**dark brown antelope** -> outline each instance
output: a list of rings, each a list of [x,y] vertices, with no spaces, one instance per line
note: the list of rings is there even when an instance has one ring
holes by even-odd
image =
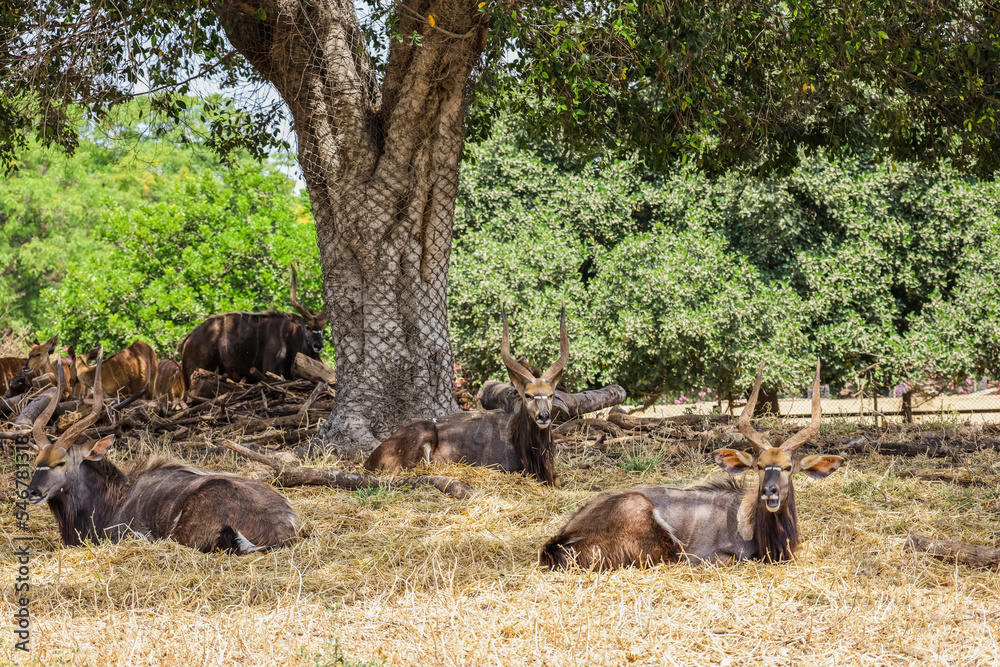
[[[101,375],[102,355],[98,353],[94,374],[94,395],[90,413],[74,424],[51,445],[43,428],[57,406],[55,399],[33,425],[35,445],[42,450],[35,461],[35,471],[27,490],[29,503],[36,504],[47,502],[57,522],[63,543],[68,546],[105,540],[117,542],[128,536],[173,540],[204,552],[222,550],[240,554],[283,546],[296,540],[296,515],[288,502],[272,490],[262,484],[234,476],[208,473],[188,467],[181,462],[154,458],[138,464],[126,474],[104,458],[113,441],[113,436],[80,444],[73,443],[88,428],[97,421],[103,406]]]
[[[540,551],[539,562],[554,569],[567,567],[573,561],[581,567],[603,569],[686,559],[695,562],[755,559],[781,562],[790,558],[800,544],[792,476],[800,471],[815,479],[823,479],[842,465],[842,457],[819,455],[797,457],[794,452],[819,433],[821,417],[819,382],[820,366],[817,362],[812,401],[812,419],[809,425],[785,441],[776,439],[773,445],[750,424],[761,381],[763,364],[752,392],[741,414],[738,429],[754,447],[754,454],[728,449],[717,450],[712,457],[728,474],[737,475],[756,468],[759,480],[740,483],[730,478],[683,488],[658,487],[602,493],[585,505]]]
[[[616,385],[582,394],[557,394],[556,389],[568,360],[569,347],[566,326],[565,305],[562,310],[560,325],[560,356],[548,370],[537,375],[511,357],[506,313],[501,306],[503,329],[501,345],[501,356],[517,394],[517,400],[506,410],[460,412],[439,420],[414,421],[398,430],[374,450],[363,466],[370,470],[394,471],[417,466],[422,462],[432,463],[454,461],[479,466],[493,467],[510,472],[524,471],[550,485],[555,485],[554,450],[550,426],[558,410],[571,416],[619,404],[626,399],[624,390]]]
[[[10,388],[9,383],[17,378],[22,378],[27,379],[24,368],[27,364],[27,359],[8,357],[0,358],[0,394],[6,393]],[[14,384],[18,387],[21,383],[19,382]]]
[[[185,386],[190,386],[191,375],[200,368],[226,375],[235,382],[243,381],[256,382],[250,371],[254,368],[261,373],[271,372],[292,380],[294,359],[299,352],[314,359],[319,359],[324,345],[323,332],[327,317],[325,309],[317,316],[297,302],[297,271],[292,267],[291,302],[300,315],[271,312],[261,313],[226,313],[211,317],[195,327],[179,346]]]
[[[107,396],[120,398],[140,394],[152,395],[158,364],[157,355],[151,346],[140,340],[136,340],[127,348],[116,353],[104,361],[104,373],[103,390]],[[93,387],[96,367],[88,365],[87,360],[96,357],[96,348],[85,358],[79,355],[72,354],[74,368],[79,382],[88,389]]]

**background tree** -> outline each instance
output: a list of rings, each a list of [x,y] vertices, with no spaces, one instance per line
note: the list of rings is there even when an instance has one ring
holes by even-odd
[[[874,150],[881,156],[952,160],[983,175],[994,170],[997,158],[998,9],[984,4],[926,4],[908,0],[859,6],[854,3],[697,3],[690,0],[608,5],[541,0],[525,5],[454,0],[372,0],[367,18],[343,0],[226,0],[213,4],[160,0],[117,5],[17,0],[1,9],[0,158],[9,162],[27,134],[71,148],[77,143],[72,108],[100,118],[108,108],[140,92],[187,91],[192,78],[215,72],[224,84],[269,82],[287,106],[294,124],[299,159],[312,203],[339,372],[338,400],[320,436],[346,455],[367,451],[405,419],[455,410],[445,301],[455,199],[469,93],[477,89],[472,130],[481,134],[493,110],[506,101],[535,119],[537,131],[561,131],[567,140],[641,153],[654,166],[691,158],[713,171],[740,164],[761,171],[796,163],[800,146],[827,146],[844,153]],[[218,100],[205,111],[211,122],[207,142],[223,152],[240,147],[261,154],[278,109],[245,110]],[[161,94],[152,106],[178,117],[184,101]]]
[[[173,178],[159,186],[156,201],[142,202],[130,210],[117,205],[104,212],[106,220],[96,227],[96,238],[108,248],[99,256],[88,256],[71,265],[63,281],[45,294],[62,342],[90,347],[103,343],[110,350],[123,349],[138,336],[153,346],[160,357],[177,357],[177,345],[194,327],[212,314],[236,311],[254,312],[270,309],[294,312],[290,304],[290,264],[299,265],[299,299],[305,306],[319,310],[320,279],[314,226],[305,201],[292,192],[293,182],[286,174],[254,164],[238,163],[221,173],[205,169]]]
[[[823,381],[841,386],[869,375],[884,391],[897,385],[945,387],[968,378],[999,374],[1000,325],[994,304],[1000,302],[995,266],[1000,265],[1000,188],[945,166],[930,170],[911,163],[878,166],[862,159],[805,158],[786,176],[764,178],[733,175],[710,179],[689,166],[658,175],[636,160],[594,162],[547,142],[539,147],[525,141],[517,127],[502,124],[489,141],[467,145],[456,218],[450,309],[456,353],[473,385],[503,374],[488,349],[497,332],[488,295],[502,293],[518,307],[511,320],[519,350],[530,358],[552,349],[553,297],[567,295],[574,352],[566,379],[581,389],[618,381],[634,396],[685,393],[707,389],[722,397],[749,385],[759,361],[765,361],[767,383],[792,393],[807,385],[813,359],[823,358]]]

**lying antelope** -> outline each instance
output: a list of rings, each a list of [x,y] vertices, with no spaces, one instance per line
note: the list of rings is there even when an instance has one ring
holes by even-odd
[[[109,397],[119,397],[145,393],[152,396],[158,362],[156,353],[151,346],[140,340],[136,340],[129,347],[114,354],[104,362],[104,375],[103,390]],[[88,388],[94,387],[95,367],[87,364],[88,360],[96,356],[96,349],[85,357],[71,353],[75,372],[80,383]]]
[[[37,378],[48,374],[56,385],[57,367],[62,365],[65,375],[65,381],[63,395],[84,396],[85,389],[78,383],[75,371],[69,358],[60,358],[54,363],[50,356],[56,352],[58,334],[43,343],[39,343],[37,338],[29,343],[31,348],[22,369],[23,374],[27,376],[32,375]]]
[[[296,515],[288,502],[269,488],[259,483],[228,475],[208,473],[188,467],[180,462],[154,458],[138,464],[129,473],[124,473],[104,458],[113,441],[113,436],[80,444],[73,442],[97,420],[104,404],[101,377],[102,356],[99,351],[94,372],[94,396],[90,413],[75,423],[51,445],[43,429],[58,403],[54,399],[34,424],[33,433],[37,448],[42,450],[35,461],[35,471],[27,490],[29,503],[36,504],[47,502],[57,522],[63,543],[69,547],[105,539],[115,542],[132,535],[155,539],[171,539],[204,552],[222,550],[240,554],[288,545],[296,540]]]
[[[370,470],[396,471],[426,463],[456,461],[478,466],[494,467],[510,472],[525,471],[548,484],[555,485],[554,457],[555,453],[550,426],[558,409],[571,416],[619,404],[626,399],[624,389],[615,385],[583,394],[556,394],[556,389],[568,360],[569,347],[566,326],[565,305],[562,309],[560,325],[560,355],[556,362],[543,373],[537,375],[511,357],[506,313],[501,305],[503,327],[501,356],[517,394],[517,400],[506,410],[460,412],[439,420],[414,421],[398,430],[374,450],[363,466]]]
[[[755,448],[754,455],[726,448],[714,451],[714,459],[726,472],[736,475],[755,468],[759,471],[757,483],[745,481],[741,484],[730,478],[681,489],[659,487],[602,493],[582,508],[541,550],[539,562],[554,569],[564,568],[574,561],[582,567],[603,569],[686,559],[694,562],[754,559],[778,562],[789,559],[800,544],[792,476],[799,471],[820,480],[842,466],[842,457],[821,455],[797,457],[794,452],[819,433],[821,416],[818,361],[813,389],[811,424],[783,442],[777,439],[772,446],[750,423],[761,383],[763,364],[758,374],[753,391],[741,414],[737,428]]]

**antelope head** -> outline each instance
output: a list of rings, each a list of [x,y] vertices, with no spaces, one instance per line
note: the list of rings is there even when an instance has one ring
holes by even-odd
[[[563,302],[560,323],[560,355],[556,362],[538,377],[528,368],[512,358],[510,351],[508,323],[504,307],[501,302],[503,329],[501,345],[501,357],[507,369],[511,381],[521,398],[530,418],[543,430],[551,426],[553,415],[553,400],[556,389],[568,360],[569,347],[566,326],[566,310]]]
[[[325,306],[318,315],[313,313],[298,302],[297,297],[297,271],[293,264],[292,269],[292,278],[290,298],[290,302],[303,318],[303,324],[306,329],[306,335],[309,344],[317,355],[321,353],[324,346],[323,331],[328,319],[327,310]]]
[[[58,405],[58,393],[34,423],[33,434],[36,448],[41,450],[35,462],[35,470],[27,491],[30,504],[38,504],[58,498],[84,482],[80,469],[84,460],[99,461],[112,445],[114,435],[82,444],[75,444],[75,440],[99,418],[103,405],[103,394],[101,384],[102,353],[98,353],[92,407],[89,414],[68,428],[54,443],[50,442],[43,429]],[[63,373],[60,364],[59,373],[61,385]]]
[[[26,363],[22,366],[22,373],[27,374],[34,371],[35,377],[40,376],[53,371],[52,365],[50,361],[50,355],[55,352],[58,338],[58,334],[43,343],[39,343],[37,338],[30,342],[31,350],[29,351]]]
[[[730,449],[721,449],[714,452],[714,459],[723,469],[732,474],[739,474],[754,468],[760,471],[759,488],[759,498],[769,512],[779,512],[787,506],[793,475],[801,471],[814,479],[823,479],[842,465],[843,459],[838,456],[824,455],[796,456],[796,451],[804,444],[819,433],[821,420],[820,385],[820,363],[818,359],[813,387],[812,408],[812,418],[809,425],[785,440],[776,439],[773,444],[751,426],[751,420],[761,383],[763,368],[761,364],[752,392],[738,422],[738,431],[751,442],[755,450],[753,454]]]

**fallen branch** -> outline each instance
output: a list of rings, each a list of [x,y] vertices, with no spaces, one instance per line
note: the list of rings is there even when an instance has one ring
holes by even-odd
[[[293,372],[296,376],[310,380],[314,382],[324,382],[328,384],[336,384],[336,375],[335,370],[318,360],[313,359],[301,353],[297,353],[293,362]]]
[[[944,560],[953,561],[973,567],[994,568],[1000,566],[1000,548],[996,548],[949,540],[937,539],[927,536],[914,533],[909,533],[907,541],[907,546],[916,552],[923,552]]]
[[[276,481],[283,486],[320,485],[351,490],[363,488],[397,488],[407,486],[433,486],[447,495],[460,499],[468,498],[475,490],[460,481],[450,478],[438,476],[423,476],[404,478],[379,476],[300,466],[288,466],[278,459],[254,451],[236,443],[228,442],[227,447],[234,451],[274,469]]]
[[[931,457],[955,457],[957,454],[954,448],[935,443],[908,443],[904,442],[884,443],[873,443],[861,438],[861,442],[852,441],[836,446],[840,452],[863,453],[870,453],[874,452],[886,455],[893,455],[913,457],[925,455]]]
[[[44,391],[25,406],[14,422],[15,426],[20,426],[30,430],[34,423],[49,404],[54,396],[57,396],[59,392],[58,388],[52,387]]]
[[[952,475],[927,473],[918,473],[910,471],[901,471],[896,473],[896,477],[919,479],[925,481],[937,481],[949,483],[962,487],[992,487],[997,485],[998,481],[994,479],[993,481],[960,478]]]
[[[247,446],[253,445],[258,447],[276,443],[287,445],[296,444],[315,435],[318,431],[318,426],[317,426],[290,431],[280,431],[263,436],[243,439],[240,444]]]

